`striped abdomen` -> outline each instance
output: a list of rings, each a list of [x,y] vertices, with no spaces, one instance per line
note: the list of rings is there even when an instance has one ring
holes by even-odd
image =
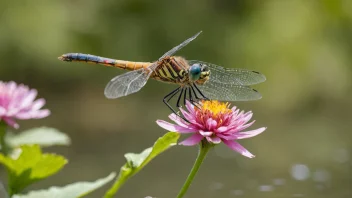
[[[63,61],[72,62],[82,62],[98,64],[105,65],[103,66],[115,67],[128,70],[136,70],[141,68],[145,68],[149,67],[152,63],[148,62],[134,62],[130,61],[118,60],[102,57],[88,54],[76,53],[68,53],[59,57],[58,59]]]
[[[157,80],[164,82],[180,84],[184,84],[188,82],[189,80],[188,73],[189,67],[188,63],[184,58],[180,57],[173,56],[171,57],[167,57],[160,61],[159,61],[158,65],[155,69],[154,74],[155,75],[151,76]]]

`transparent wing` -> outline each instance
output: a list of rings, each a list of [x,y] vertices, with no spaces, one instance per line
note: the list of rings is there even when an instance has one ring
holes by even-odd
[[[225,68],[214,64],[196,60],[190,60],[187,62],[191,65],[197,63],[201,64],[205,64],[209,67],[210,71],[210,77],[209,81],[213,82],[217,82],[225,84],[244,85],[251,85],[260,83],[265,81],[266,77],[262,74],[258,72],[244,69],[232,68]]]
[[[142,68],[137,70],[128,72],[121,75],[117,76],[110,81],[107,85],[105,89],[104,93],[107,98],[113,99],[128,95],[134,93],[138,91],[145,85],[149,78],[151,74],[151,70]]]
[[[212,82],[208,82],[202,85],[197,85],[197,86],[206,97],[213,100],[226,101],[242,101],[257,100],[262,98],[261,94],[257,91],[253,89],[248,86],[237,85],[233,84],[224,84],[214,81]]]
[[[173,48],[167,52],[161,57],[158,59],[160,60],[168,56],[170,56],[177,52],[179,50],[184,47],[198,36],[202,31],[199,32],[195,35],[189,38],[177,46]]]

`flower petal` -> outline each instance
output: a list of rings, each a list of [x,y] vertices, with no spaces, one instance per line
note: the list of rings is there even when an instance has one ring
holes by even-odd
[[[4,108],[0,106],[0,116],[3,116],[6,112],[5,108]]]
[[[185,109],[180,108],[180,110],[181,112],[188,121],[194,121],[195,119],[195,117],[191,115],[191,114],[184,110]]]
[[[35,119],[40,119],[46,117],[50,115],[50,110],[46,109],[42,109],[44,110],[35,111],[35,113],[33,113],[32,118]]]
[[[20,128],[19,127],[19,126],[15,121],[14,119],[5,117],[3,118],[2,118],[8,125],[16,129]]]
[[[46,102],[45,99],[41,98],[42,99],[37,99],[37,100],[33,102],[31,109],[34,110],[38,110],[44,106]]]
[[[16,114],[15,116],[10,116],[12,117],[16,117],[14,118],[24,120],[27,119],[31,119],[32,117],[32,113],[30,112],[24,111],[26,112],[21,112]]]
[[[44,110],[31,111],[27,112],[28,111],[18,113],[14,116],[15,118],[24,120],[25,119],[40,119],[46,117],[50,115],[50,111],[46,109],[42,109]]]
[[[227,134],[229,135],[237,133],[251,126],[255,121],[251,121],[253,122],[243,125],[240,124],[240,125],[235,124],[230,127],[227,128],[229,129],[225,132],[222,132]]]
[[[196,133],[194,134],[188,138],[183,141],[179,143],[179,145],[190,146],[192,146],[198,144],[204,137],[198,133]]]
[[[237,122],[242,119],[245,115],[244,111],[242,111],[238,114],[237,115],[237,116],[232,117],[232,122]],[[251,112],[248,112],[245,114],[249,113]]]
[[[236,109],[236,110],[232,108],[232,113],[234,117],[237,116],[240,110],[238,109]]]
[[[199,132],[202,136],[207,137],[213,135],[213,132],[209,131],[207,131],[199,130]]]
[[[235,106],[234,105],[231,109],[232,112],[235,112],[236,110],[237,109],[238,111],[237,107]]]
[[[237,112],[235,116],[233,116],[232,121],[232,122],[236,120],[241,117],[242,117],[242,116],[244,113],[244,111],[242,111],[238,113],[239,110],[236,110],[236,112]]]
[[[181,118],[174,113],[173,113],[169,115],[169,118],[173,121],[180,126],[185,127],[190,127],[188,126],[189,124],[187,123]]]
[[[21,108],[23,108],[27,107],[32,104],[33,100],[36,98],[37,94],[37,90],[33,89],[29,91],[28,90],[28,94],[27,92],[25,97],[21,102]]]
[[[238,152],[243,155],[250,158],[256,157],[252,154],[241,145],[238,143],[234,141],[223,140],[224,144],[225,144],[230,148],[235,151]]]
[[[215,128],[215,132],[219,133],[223,133],[229,130],[229,127],[225,126],[222,126],[220,127],[216,129]]]
[[[240,126],[235,129],[237,131],[241,131],[251,126],[255,121],[254,119],[253,121],[244,125]]]
[[[192,128],[188,128],[172,124],[162,120],[157,120],[156,123],[161,127],[169,131],[183,133],[192,133],[196,132],[196,130]]]
[[[242,118],[242,122],[245,123],[246,123],[252,118],[253,114],[250,110],[249,113],[248,111],[245,115],[244,113],[244,118]]]
[[[207,118],[206,124],[206,128],[210,131],[212,131],[217,125],[217,121],[212,119],[213,118],[209,118],[208,120]]]
[[[194,105],[192,105],[187,99],[186,102],[186,107],[190,114],[191,113],[193,116],[195,114]]]
[[[207,137],[205,138],[209,141],[208,142],[215,144],[217,144],[221,143],[221,139],[219,137],[215,136],[210,136],[212,137]]]
[[[17,128],[18,126],[15,121],[16,118],[23,119],[37,119],[41,118],[46,117],[51,113],[48,109],[40,110],[45,104],[45,99],[39,99],[34,101],[37,95],[37,89],[29,89],[29,87],[22,84],[17,85],[16,83],[12,81],[7,83],[0,81],[0,115],[4,121],[8,123],[11,126]]]
[[[229,140],[236,140],[237,138],[236,134],[230,134],[222,133],[218,133],[217,136],[222,139]]]
[[[263,127],[261,128],[249,131],[237,133],[237,135],[236,133],[237,139],[244,139],[253,137],[257,135],[258,135],[266,130],[266,127]]]

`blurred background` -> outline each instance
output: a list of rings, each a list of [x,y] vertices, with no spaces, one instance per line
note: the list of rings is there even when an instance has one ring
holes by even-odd
[[[29,190],[87,180],[91,181],[108,175],[112,171],[117,171],[125,162],[123,154],[129,152],[139,152],[153,144],[155,140],[166,132],[155,124],[156,119],[166,119],[170,112],[161,99],[175,87],[151,80],[142,90],[135,94],[115,100],[107,100],[103,93],[106,84],[113,77],[124,72],[117,69],[81,63],[67,63],[56,60],[59,55],[70,52],[88,53],[117,59],[137,61],[154,61],[167,51],[202,29],[203,34],[177,54],[190,59],[196,59],[232,68],[246,68],[259,71],[266,75],[268,81],[254,87],[264,95],[260,101],[232,103],[242,109],[253,111],[256,122],[252,128],[267,126],[267,131],[255,138],[239,141],[257,157],[249,160],[223,146],[218,146],[210,153],[190,189],[186,197],[246,197],[308,197],[312,198],[331,197],[352,197],[352,189],[351,77],[352,69],[352,1],[348,0],[269,0],[265,1],[213,0],[153,0],[108,0],[104,1],[84,0],[30,0],[12,1],[0,0],[0,80],[5,81],[13,80],[39,90],[39,95],[47,100],[47,106],[53,113],[46,119],[20,122],[21,130],[42,125],[58,128],[72,137],[72,145],[68,147],[56,147],[45,150],[65,155],[69,160],[69,164],[57,174],[32,186]],[[157,158],[123,187],[116,197],[175,197],[188,174],[197,154],[197,147],[180,147],[173,148]],[[109,185],[87,197],[100,197]],[[7,174],[1,169],[0,177],[4,178]]]

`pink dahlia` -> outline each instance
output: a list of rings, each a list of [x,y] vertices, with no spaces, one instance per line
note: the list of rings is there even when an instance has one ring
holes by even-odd
[[[40,110],[45,104],[45,100],[41,98],[41,99],[34,100],[37,95],[37,90],[33,89],[30,89],[26,86],[22,84],[18,85],[14,82],[8,82],[8,83],[0,81],[0,121],[3,121],[9,125],[15,128],[19,127],[15,120],[18,119],[38,119],[46,117],[50,114],[50,111],[46,109]]]
[[[192,134],[191,136],[180,143],[181,145],[190,146],[197,144],[204,140],[212,144],[218,144],[222,142],[232,149],[247,157],[252,158],[255,156],[238,143],[237,140],[253,137],[265,131],[266,127],[248,131],[243,131],[252,125],[254,121],[248,123],[253,114],[251,111],[247,112],[241,111],[235,107],[229,108],[231,104],[214,101],[203,101],[199,108],[192,105],[190,102],[186,101],[186,107],[188,111],[186,111],[181,108],[180,109],[184,117],[190,122],[187,122],[181,119],[173,113],[168,117],[177,124],[172,124],[162,120],[157,120],[157,124],[164,129],[181,133],[188,133]]]

